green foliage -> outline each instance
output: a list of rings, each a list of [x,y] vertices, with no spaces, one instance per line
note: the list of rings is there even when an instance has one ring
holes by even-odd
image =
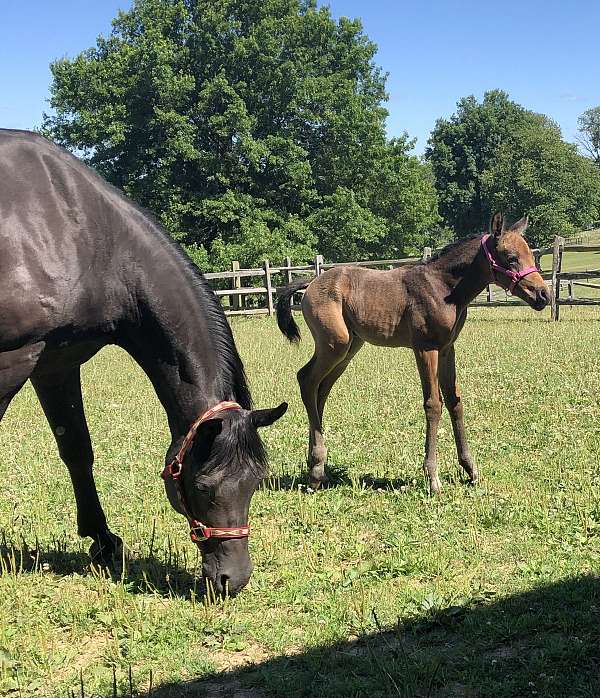
[[[527,234],[528,240],[537,245],[548,245],[557,234],[569,236],[598,218],[600,199],[600,173],[590,160],[579,155],[575,145],[564,142],[555,128],[529,126],[517,130],[510,139],[499,147],[495,160],[482,176],[482,189],[485,200],[490,201],[490,209],[501,209],[514,214],[521,211],[529,214],[531,221]]]
[[[475,233],[486,228],[491,210],[501,205],[509,216],[518,217],[528,212],[533,225],[530,230],[535,243],[545,241],[557,233],[568,234],[576,228],[593,222],[596,217],[600,191],[598,179],[583,157],[577,154],[576,149],[562,140],[559,128],[545,116],[529,111],[509,99],[505,92],[495,90],[485,94],[481,104],[472,96],[460,100],[455,114],[449,120],[439,119],[432,134],[425,156],[432,166],[438,192],[440,212],[446,223],[459,235]]]
[[[597,165],[600,165],[600,106],[586,110],[578,119],[579,133],[578,142]]]
[[[388,144],[385,135],[385,78],[372,61],[377,47],[363,34],[360,23],[343,18],[336,22],[327,8],[320,8],[311,0],[135,0],[131,11],[119,13],[110,36],[75,58],[54,62],[51,104],[57,112],[44,118],[48,136],[80,153],[108,179],[157,214],[172,236],[187,245],[203,246],[215,267],[234,256],[246,265],[286,253],[301,261],[319,251],[331,256],[349,248],[342,243],[350,238],[356,257],[402,250],[419,243],[437,220],[435,193],[427,169],[408,153],[411,145],[405,138]],[[365,227],[349,224],[350,212],[339,209],[347,201]],[[345,228],[338,232],[318,227],[335,225],[337,220]]]

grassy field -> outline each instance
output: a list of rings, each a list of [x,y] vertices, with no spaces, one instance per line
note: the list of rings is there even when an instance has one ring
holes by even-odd
[[[309,337],[297,349],[284,343],[271,318],[234,321],[235,338],[245,361],[257,406],[290,401],[290,412],[265,434],[272,474],[253,499],[251,551],[256,568],[250,584],[238,598],[214,606],[202,600],[194,574],[198,562],[183,519],[168,507],[159,474],[168,440],[165,418],[147,380],[124,353],[107,349],[83,369],[87,411],[95,446],[97,482],[112,529],[124,537],[134,558],[116,580],[89,569],[86,553],[89,542],[77,539],[73,497],[68,479],[31,388],[22,390],[0,426],[0,534],[2,569],[0,576],[0,695],[16,696],[120,695],[187,696],[285,697],[424,696],[597,696],[600,679],[600,436],[600,308],[567,308],[558,324],[522,308],[473,310],[456,348],[465,401],[467,431],[484,480],[476,489],[465,486],[456,464],[449,420],[443,416],[439,452],[444,495],[430,500],[421,471],[424,425],[417,374],[411,351],[364,347],[333,391],[325,418],[335,486],[313,495],[305,491],[303,470],[306,426],[294,374],[311,353]]]

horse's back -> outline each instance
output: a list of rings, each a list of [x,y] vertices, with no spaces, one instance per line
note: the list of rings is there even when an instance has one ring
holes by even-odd
[[[0,220],[0,351],[30,337],[39,337],[76,320],[76,309],[81,300],[104,286],[104,279],[97,274],[98,262],[111,256],[111,214],[112,209],[97,175],[62,148],[55,146],[39,135],[23,131],[0,130]]]

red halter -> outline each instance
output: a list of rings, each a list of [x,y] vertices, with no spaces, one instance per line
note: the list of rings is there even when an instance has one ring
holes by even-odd
[[[481,240],[481,246],[493,272],[499,272],[512,279],[508,290],[511,294],[515,287],[520,281],[523,278],[532,273],[540,271],[535,266],[529,267],[517,272],[508,269],[501,266],[494,260],[488,247],[487,242],[491,235],[486,233]]]
[[[198,427],[203,423],[211,419],[217,414],[226,410],[242,410],[241,406],[237,402],[223,401],[209,409],[197,418],[190,428],[179,450],[172,461],[166,465],[161,474],[163,480],[172,479],[175,485],[178,497],[185,515],[189,523],[191,540],[195,543],[205,541],[211,538],[231,539],[248,537],[250,532],[249,526],[231,527],[208,527],[198,520],[194,518],[188,505],[182,485],[181,480],[184,459],[193,444]]]

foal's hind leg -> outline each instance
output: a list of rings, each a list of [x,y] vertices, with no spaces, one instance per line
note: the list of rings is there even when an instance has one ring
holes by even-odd
[[[441,485],[438,475],[437,452],[437,440],[439,423],[441,416],[442,406],[438,378],[438,350],[414,349],[415,355],[421,380],[424,402],[423,402],[426,419],[425,459],[423,465],[424,472],[429,481],[430,489],[432,494],[438,494],[441,490]]]
[[[324,407],[332,388],[335,383],[341,376],[344,372],[353,358],[363,346],[364,340],[355,335],[345,358],[330,371],[321,382],[318,391],[318,397],[317,402],[319,418],[322,423],[323,417]]]
[[[310,486],[317,489],[326,481],[325,470],[325,465],[327,454],[322,431],[322,408],[319,410],[319,389],[323,381],[344,359],[348,353],[349,343],[344,345],[338,344],[331,346],[321,347],[315,346],[315,353],[308,363],[298,371],[297,375],[303,402],[305,406],[309,422],[309,444],[308,463],[310,471]]]
[[[470,453],[466,438],[463,416],[463,405],[460,390],[456,380],[455,357],[454,345],[452,345],[440,353],[439,370],[439,380],[444,399],[451,418],[459,462],[466,472],[472,484],[476,483],[478,479],[478,471]]]
[[[78,534],[83,537],[88,536],[95,540],[90,549],[91,560],[105,565],[111,563],[122,549],[122,540],[108,529],[106,518],[98,497],[92,469],[94,457],[89,433],[83,407],[79,368],[75,368],[66,373],[49,377],[31,379],[57,443],[60,456],[68,469],[73,485],[77,508]]]

